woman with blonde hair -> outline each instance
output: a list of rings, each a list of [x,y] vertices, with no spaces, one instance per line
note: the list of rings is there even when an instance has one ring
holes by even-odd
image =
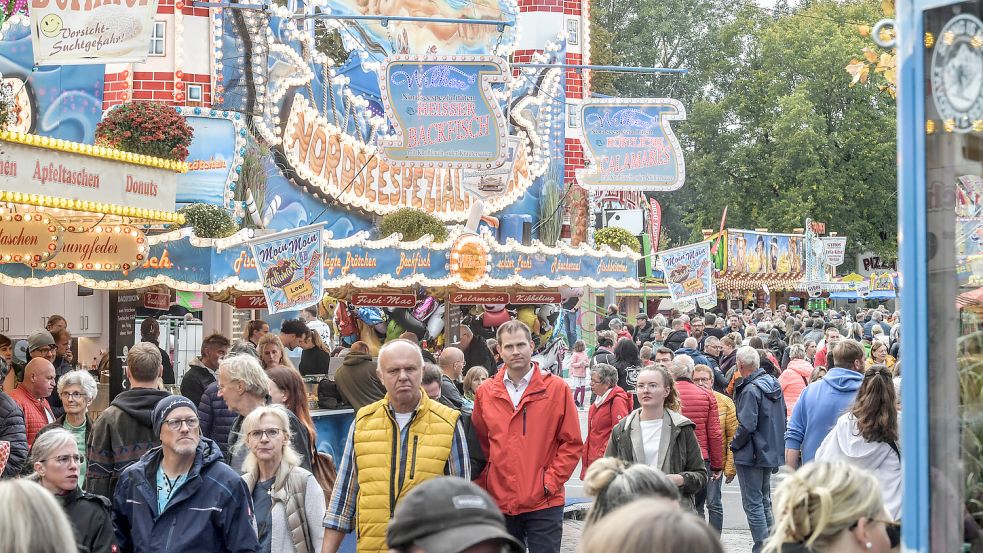
[[[584,480],[584,492],[595,498],[588,513],[585,523],[585,528],[589,528],[610,512],[636,499],[650,497],[664,500],[674,508],[678,507],[680,496],[677,486],[662,472],[644,464],[627,465],[624,461],[610,457],[604,457],[591,464]]]
[[[682,497],[680,504],[689,509],[694,509],[694,496],[707,485],[708,475],[702,452],[695,433],[695,423],[679,413],[679,398],[674,381],[667,369],[659,365],[641,367],[638,373],[635,391],[640,407],[619,422],[612,430],[605,456],[619,458],[628,464],[641,463],[662,470],[677,487]]]
[[[325,498],[320,486],[312,473],[300,467],[301,458],[290,444],[291,432],[288,411],[281,405],[268,405],[253,410],[242,422],[243,437],[236,447],[249,449],[243,463],[243,478],[252,496],[258,536],[262,551],[282,553],[317,553],[321,551],[323,535],[321,524],[325,509]]]
[[[682,552],[703,553],[725,553],[720,540],[713,529],[693,513],[672,506],[668,502],[650,498],[645,498],[633,501],[615,510],[587,530],[578,548],[578,553],[678,553]]]
[[[39,484],[25,479],[0,481],[0,505],[4,506],[4,516],[0,517],[0,553],[73,553],[78,551],[69,520],[55,498]]]
[[[872,342],[869,354],[865,363],[867,369],[874,365],[885,365],[888,369],[893,371],[896,363],[896,359],[888,353],[889,349],[887,345],[883,342],[878,340]]]
[[[841,461],[808,463],[794,473],[789,474],[778,486],[775,493],[775,524],[772,536],[767,541],[763,551],[769,553],[858,553],[863,552],[886,553],[899,544],[898,526],[893,522],[888,521],[877,479],[868,472]]]
[[[469,369],[465,375],[463,381],[464,392],[463,397],[467,406],[471,409],[473,409],[476,393],[481,384],[489,378],[489,373],[483,366],[474,366]]]
[[[272,367],[280,365],[296,369],[289,357],[278,335],[272,333],[268,333],[259,339],[256,350],[262,364],[263,368],[268,370]]]
[[[76,543],[82,551],[96,553],[108,553],[112,552],[113,530],[109,499],[85,492],[79,486],[81,465],[84,458],[72,433],[62,428],[55,428],[38,435],[33,445],[30,458],[34,471],[28,478],[40,484],[58,500],[74,531]],[[4,503],[5,508],[11,507]]]

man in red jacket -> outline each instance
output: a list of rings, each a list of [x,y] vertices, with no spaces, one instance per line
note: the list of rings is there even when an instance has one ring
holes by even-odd
[[[549,373],[542,373],[537,364],[531,362],[533,347],[530,329],[522,321],[512,320],[501,326],[497,332],[498,349],[506,367],[478,389],[472,421],[488,463],[478,481],[496,501],[505,516],[507,530],[532,553],[559,553],[561,542],[565,484],[578,463],[583,447],[578,414],[570,389],[563,380]]]
[[[692,381],[692,377],[695,365],[693,359],[687,355],[679,354],[674,357],[670,370],[676,382],[676,387],[680,400],[682,414],[696,424],[697,438],[711,479],[720,479],[723,470],[725,459],[723,448],[723,440],[716,399],[712,392],[702,388]],[[705,516],[706,486],[694,497],[696,513]]]

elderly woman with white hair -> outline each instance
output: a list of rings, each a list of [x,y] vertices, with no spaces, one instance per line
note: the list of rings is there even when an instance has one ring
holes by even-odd
[[[73,528],[78,552],[107,553],[112,552],[113,529],[109,499],[80,490],[81,475],[80,470],[84,458],[71,431],[60,428],[53,428],[43,434],[39,433],[34,442],[29,460],[34,472],[29,477],[55,496]]]
[[[325,509],[324,494],[313,474],[299,466],[301,458],[290,444],[291,435],[289,413],[283,406],[274,404],[255,408],[242,422],[242,440],[233,449],[248,449],[243,464],[243,477],[252,495],[258,535],[262,551],[271,551],[279,553],[320,553],[324,532],[320,528]]]
[[[225,401],[228,407],[238,415],[232,427],[229,437],[229,445],[233,446],[241,440],[241,430],[243,419],[256,409],[271,404],[269,395],[270,381],[256,356],[243,354],[224,358],[220,363],[217,377],[218,393]],[[291,445],[301,457],[300,466],[309,471],[311,467],[309,456],[306,452],[311,451],[309,433],[296,416],[288,412],[291,434]],[[245,450],[234,451],[231,446],[226,458],[231,467],[241,473],[245,454]]]
[[[88,410],[97,395],[98,390],[96,380],[85,370],[74,370],[66,373],[59,380],[57,386],[57,393],[61,400],[65,413],[39,431],[38,436],[55,428],[62,428],[68,431],[75,438],[78,449],[83,454],[88,451],[88,447],[91,442],[91,431],[92,421],[88,414]],[[78,487],[83,487],[87,469],[86,461],[83,456],[79,469]],[[27,465],[24,472],[29,472],[34,467]]]

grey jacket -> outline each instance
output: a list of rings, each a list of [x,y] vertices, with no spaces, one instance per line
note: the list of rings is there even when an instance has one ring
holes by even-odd
[[[684,483],[679,490],[682,497],[681,505],[693,509],[695,494],[705,487],[708,480],[707,470],[695,432],[695,423],[677,412],[666,409],[664,419],[657,468],[668,474],[678,474],[683,477]],[[605,456],[619,458],[628,463],[644,462],[645,456],[640,424],[640,408],[631,413],[613,428]]]

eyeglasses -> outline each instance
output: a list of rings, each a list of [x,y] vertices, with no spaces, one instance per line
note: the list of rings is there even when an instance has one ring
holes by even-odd
[[[59,394],[60,397],[65,398],[71,400],[78,400],[82,399],[86,397],[84,393],[76,392],[64,392]]]
[[[696,383],[700,383],[711,382],[712,380],[711,378],[707,377],[703,377],[701,378],[693,378],[693,382]]]
[[[282,430],[278,428],[270,428],[266,429],[255,430],[248,433],[248,438],[255,440],[261,440],[265,436],[272,440],[277,438],[281,435]]]
[[[653,384],[636,385],[636,391],[642,391],[651,390],[655,391],[662,387],[661,385],[653,383]]]
[[[80,465],[84,460],[84,456],[79,454],[75,454],[71,455],[65,455],[44,459],[40,462],[45,462],[50,460],[54,460],[58,465],[63,466],[69,466],[70,462],[73,462]]]
[[[187,419],[168,419],[164,421],[169,429],[173,431],[177,431],[181,429],[182,425],[186,424],[189,430],[197,429],[199,425],[199,418],[189,418]]]
[[[32,354],[33,352],[37,352],[43,355],[48,354],[56,350],[54,349],[56,348],[49,346],[42,346],[31,350]]]

